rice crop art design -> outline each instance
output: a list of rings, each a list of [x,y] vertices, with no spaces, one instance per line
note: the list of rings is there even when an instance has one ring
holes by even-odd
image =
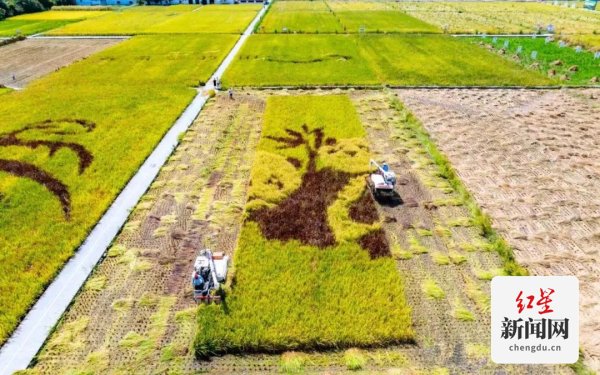
[[[336,149],[337,139],[329,137],[325,138],[323,128],[310,129],[305,123],[301,132],[286,128],[287,137],[279,137],[269,136],[265,137],[280,143],[279,149],[288,148],[304,147],[308,155],[306,171],[303,175],[300,187],[278,205],[271,208],[264,208],[253,212],[250,218],[259,223],[264,236],[269,239],[289,240],[294,239],[306,244],[322,248],[337,244],[335,236],[327,220],[327,208],[336,198],[339,192],[347,185],[351,178],[361,175],[361,173],[350,173],[328,167],[317,171],[317,158],[322,147],[328,146],[327,154],[343,152],[350,157],[356,156],[357,150]],[[361,240],[361,245],[369,251],[371,257],[389,255],[389,248],[382,232],[377,241]],[[378,215],[371,199],[361,199],[360,203],[365,206],[362,210],[368,211],[370,215]],[[290,157],[286,160],[297,169],[302,169],[302,162],[298,159]],[[363,144],[356,146],[363,151],[367,151],[367,147]],[[270,183],[277,184],[281,182],[270,178]]]
[[[404,282],[390,253],[390,249],[375,202],[366,188],[365,178],[370,172],[369,161],[371,157],[365,131],[350,98],[345,95],[274,95],[267,98],[261,134],[252,166],[243,222],[234,256],[234,275],[225,288],[226,297],[223,304],[202,306],[198,311],[198,330],[195,342],[195,357],[203,359],[225,354],[248,353],[277,353],[294,350],[338,349],[352,347],[378,347],[403,343],[412,343],[414,339],[410,311],[404,293]]]
[[[82,132],[91,132],[95,127],[95,123],[80,119],[65,119],[53,120],[49,119],[44,121],[29,124],[20,129],[6,133],[0,134],[0,147],[24,147],[33,150],[43,147],[47,147],[51,158],[61,149],[68,149],[74,152],[78,159],[78,169],[80,176],[89,166],[93,160],[93,156],[89,150],[77,143],[58,140],[40,139],[55,136],[59,137],[78,134]],[[71,209],[71,197],[67,185],[48,172],[33,164],[18,160],[12,160],[0,158],[0,170],[17,177],[31,180],[43,186],[55,196],[60,202],[65,218],[69,221]]]
[[[300,186],[278,205],[274,207],[259,209],[251,214],[250,219],[259,223],[263,235],[268,239],[290,240],[295,239],[304,244],[323,248],[337,244],[334,233],[328,222],[327,209],[336,198],[338,194],[349,182],[351,178],[359,176],[365,173],[351,173],[329,167],[317,170],[317,159],[320,151],[325,145],[327,154],[343,153],[350,159],[356,155],[358,151],[367,152],[367,147],[363,144],[357,145],[358,150],[354,150],[337,147],[337,139],[330,137],[326,137],[322,127],[310,129],[308,125],[304,124],[299,132],[292,129],[285,129],[287,137],[265,136],[279,144],[278,149],[289,149],[304,147],[308,157]],[[375,231],[359,241],[362,247],[369,251],[372,258],[389,255],[389,248],[383,231]],[[366,217],[377,218],[377,212],[370,196],[366,195],[366,199],[359,200],[353,207],[352,212],[363,212]],[[298,170],[303,168],[302,161],[293,157],[288,157],[287,161]],[[282,188],[281,181],[273,177],[269,177],[268,183],[277,185],[278,188]],[[351,217],[357,221],[364,221],[359,217]]]

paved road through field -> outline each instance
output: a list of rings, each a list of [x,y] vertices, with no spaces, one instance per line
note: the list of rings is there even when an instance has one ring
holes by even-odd
[[[213,87],[211,79],[207,85],[200,89],[198,94],[160,142],[138,171],[129,182],[94,228],[82,245],[42,295],[17,328],[11,337],[0,350],[0,375],[7,375],[19,370],[26,369],[44,343],[52,329],[57,323],[110,244],[125,222],[131,211],[148,188],[178,143],[180,133],[185,132],[199,114],[208,98],[205,93]],[[220,78],[246,40],[252,33],[256,25],[268,8],[264,6],[247,28],[233,48],[213,75]]]

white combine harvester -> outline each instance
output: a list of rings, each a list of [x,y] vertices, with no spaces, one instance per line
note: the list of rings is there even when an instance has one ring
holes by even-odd
[[[195,260],[191,281],[194,291],[194,301],[209,303],[214,302],[218,303],[222,300],[221,285],[226,281],[229,259],[229,257],[221,252],[217,252],[213,253],[210,249],[203,249]]]
[[[367,183],[373,195],[376,199],[383,198],[392,198],[394,195],[394,190],[396,182],[396,176],[394,172],[390,170],[389,166],[385,162],[380,166],[378,163],[371,159],[370,164],[376,167],[377,171],[371,174],[367,178]]]

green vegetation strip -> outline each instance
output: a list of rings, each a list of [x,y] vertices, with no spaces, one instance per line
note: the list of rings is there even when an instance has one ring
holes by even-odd
[[[498,53],[532,70],[540,72],[559,82],[564,85],[575,85],[600,84],[600,58],[595,58],[594,53],[582,49],[578,51],[575,46],[568,46],[555,41],[548,41],[544,38],[498,38],[487,37],[470,39],[477,44],[483,44],[488,48],[492,48]]]
[[[394,96],[391,100],[391,105],[398,113],[400,117],[400,125],[411,132],[422,145],[438,168],[439,175],[447,180],[460,197],[462,203],[470,210],[473,220],[474,226],[478,228],[480,232],[491,244],[491,249],[495,250],[500,256],[504,263],[504,268],[505,274],[514,276],[527,275],[527,270],[518,264],[515,260],[513,251],[510,246],[493,228],[491,218],[485,213],[481,209],[475,200],[461,180],[445,155],[439,150],[427,131],[420,121]],[[430,284],[427,289],[432,290],[436,289]]]
[[[3,94],[0,116],[0,233],[0,342],[4,341],[36,297],[78,246],[109,205],[196,93],[193,87],[208,79],[238,38],[233,35],[189,36],[168,36],[136,37],[32,83],[27,89]]]
[[[397,271],[379,221],[355,221],[350,208],[362,199],[369,159],[364,130],[348,97],[340,95],[329,96],[277,96],[268,98],[262,134],[251,175],[251,183],[244,222],[235,256],[235,273],[232,285],[223,304],[203,306],[198,311],[199,330],[195,343],[196,355],[201,358],[227,353],[256,352],[282,352],[288,350],[328,349],[346,347],[370,347],[409,341],[413,338],[410,311],[405,299],[403,281]],[[368,205],[360,212],[369,211]],[[293,368],[299,364],[289,363]]]
[[[250,37],[224,76],[223,81],[226,86],[303,86],[326,85],[379,85],[384,84],[408,86],[541,86],[554,82],[539,74],[520,67],[517,63],[505,60],[466,41],[444,36],[381,35],[377,34],[360,35],[272,35],[259,34]]]

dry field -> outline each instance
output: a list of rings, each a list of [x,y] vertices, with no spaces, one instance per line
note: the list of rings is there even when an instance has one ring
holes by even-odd
[[[30,82],[72,63],[120,42],[120,39],[26,39],[26,40],[0,47],[0,84],[15,88],[23,88]],[[14,75],[16,79],[12,80]]]
[[[581,294],[581,340],[588,366],[600,371],[600,306],[597,295],[600,288],[600,267],[598,263],[600,241],[600,89],[582,90],[540,91],[515,90],[399,90],[398,95],[423,123],[456,169],[464,182],[478,201],[494,220],[495,226],[514,248],[517,260],[534,275],[575,275],[579,278]]]
[[[200,246],[232,252],[236,245],[255,148],[259,138],[266,95],[291,95],[286,91],[237,92],[235,102],[220,95],[205,108],[155,182],[133,213],[105,259],[91,277],[40,354],[36,366],[27,372],[34,374],[77,373],[83,370],[94,373],[189,373],[203,371],[226,373],[291,371],[299,368],[311,373],[339,373],[348,369],[348,351],[300,354],[232,356],[215,357],[209,362],[199,362],[194,357],[192,345],[197,328],[189,278],[195,253]],[[500,371],[517,374],[572,373],[568,367],[497,366],[489,360],[489,278],[502,272],[503,262],[472,224],[471,214],[448,183],[442,178],[423,147],[403,123],[403,114],[391,106],[392,94],[373,92],[348,92],[367,131],[372,154],[379,159],[384,159],[400,173],[399,190],[402,203],[379,208],[398,269],[405,281],[406,297],[413,310],[416,344],[351,352],[364,360],[363,370],[374,372],[394,370],[408,374],[489,373]],[[332,94],[319,91],[298,91],[293,94]]]

